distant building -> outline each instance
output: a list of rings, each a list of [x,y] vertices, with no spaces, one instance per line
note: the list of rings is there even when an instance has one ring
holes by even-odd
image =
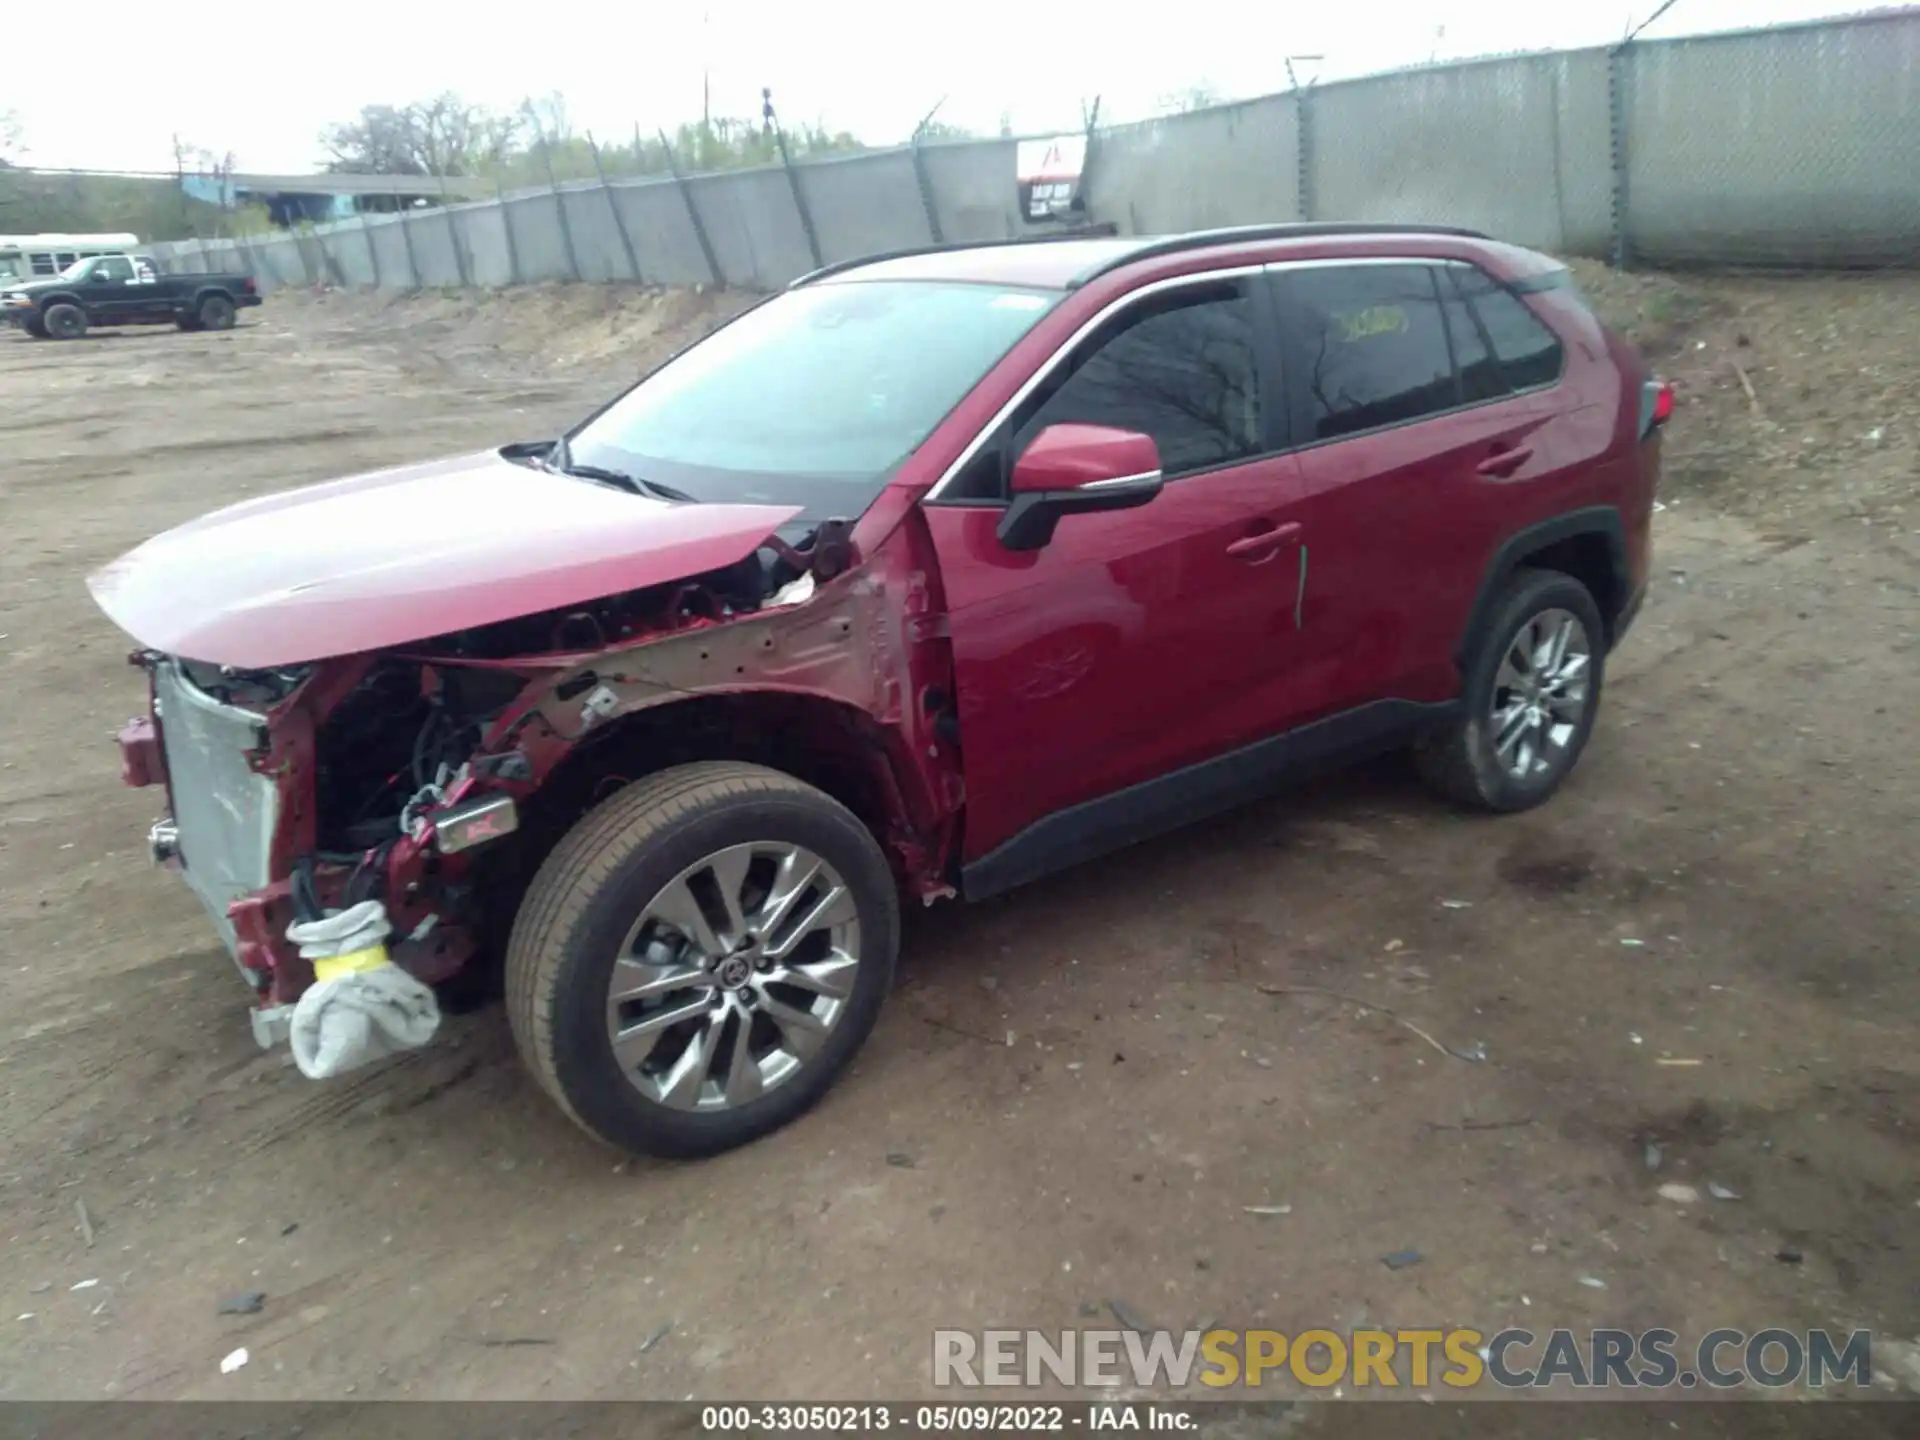
[[[300,176],[235,173],[230,175],[184,175],[180,185],[190,198],[227,209],[256,204],[266,209],[273,225],[282,227],[347,219],[363,211],[386,212],[422,204],[437,204],[478,198],[491,193],[491,183],[471,177],[436,177],[332,173]]]

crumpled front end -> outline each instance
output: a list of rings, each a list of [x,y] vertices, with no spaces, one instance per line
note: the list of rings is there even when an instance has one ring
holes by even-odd
[[[350,659],[291,671],[243,673],[143,651],[133,658],[150,671],[151,715],[133,720],[120,733],[123,779],[134,786],[165,785],[170,804],[149,835],[153,860],[179,874],[201,903],[256,999],[255,1034],[264,1046],[286,1038],[295,1004],[314,982],[314,963],[288,933],[301,923],[375,898],[384,902],[398,938],[394,958],[413,977],[430,983],[452,975],[476,948],[468,930],[448,917],[462,897],[458,851],[472,831],[462,817],[484,810],[488,835],[511,833],[511,801],[497,796],[477,807],[442,773],[440,785],[412,786],[399,770],[368,791],[353,755],[368,739],[354,728],[356,709],[390,711],[395,682],[372,659]],[[390,765],[396,743],[424,764],[417,729],[363,759]]]
[[[674,580],[334,658],[256,669],[184,660],[154,649],[134,655],[150,673],[154,712],[121,732],[122,776],[132,785],[166,784],[171,806],[152,834],[155,858],[179,871],[204,905],[258,1000],[254,1028],[264,1044],[284,1039],[300,999],[315,985],[315,963],[288,931],[378,900],[390,925],[392,963],[427,986],[450,979],[510,924],[518,893],[549,844],[612,787],[674,759],[750,755],[846,796],[887,848],[904,891],[927,900],[952,893],[949,866],[963,794],[951,717],[951,663],[930,543],[918,521],[868,514],[887,523],[864,556],[839,523],[825,523],[804,552],[773,536],[743,560]]]

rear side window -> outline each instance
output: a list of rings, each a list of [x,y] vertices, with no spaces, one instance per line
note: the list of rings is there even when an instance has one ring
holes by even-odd
[[[1305,392],[1306,440],[1327,440],[1414,420],[1455,407],[1459,396],[1433,266],[1411,263],[1304,268],[1283,274],[1282,290],[1292,351],[1298,358],[1288,384]]]
[[[1465,298],[1482,337],[1491,348],[1508,388],[1522,390],[1553,383],[1562,372],[1563,348],[1557,336],[1516,296],[1494,282],[1486,273],[1473,266],[1459,265],[1446,267],[1459,294]],[[1462,357],[1463,379],[1467,361]]]

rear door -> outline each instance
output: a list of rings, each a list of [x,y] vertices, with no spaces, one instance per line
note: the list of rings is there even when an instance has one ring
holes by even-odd
[[[1200,277],[1134,300],[1069,352],[924,507],[946,590],[968,790],[965,859],[978,859],[1034,822],[1234,749],[1273,731],[1281,714],[1295,634],[1297,470],[1286,448],[1286,415],[1274,399],[1272,315],[1257,271],[1228,278]],[[1138,510],[1065,516],[1050,543],[1037,551],[1009,552],[996,538],[1012,461],[1040,429],[1072,421],[1146,431],[1158,444],[1166,484],[1159,495]],[[1180,806],[1180,797],[1164,789],[1141,799],[1142,812]],[[1099,824],[1138,820],[1106,811]]]
[[[1317,262],[1274,267],[1270,273],[1288,365],[1293,424],[1301,442],[1302,519],[1310,542],[1304,587],[1300,690],[1318,712],[1335,711],[1382,698],[1446,701],[1459,690],[1454,651],[1493,539],[1513,510],[1510,489],[1551,475],[1555,461],[1534,436],[1549,414],[1540,397],[1559,375],[1558,349],[1513,368],[1503,366],[1456,276],[1484,274],[1460,263],[1410,260]]]

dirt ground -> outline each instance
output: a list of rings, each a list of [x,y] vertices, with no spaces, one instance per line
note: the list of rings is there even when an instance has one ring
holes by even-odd
[[[144,862],[154,796],[119,786],[111,731],[142,703],[126,640],[92,608],[81,577],[151,533],[242,495],[555,430],[735,300],[573,288],[480,298],[275,297],[232,334],[123,333],[60,346],[0,338],[0,1398],[897,1398],[927,1395],[935,1327],[1112,1325],[1455,1326],[1871,1327],[1885,1363],[1920,1332],[1920,886],[1914,863],[1920,767],[1920,279],[1624,278],[1585,268],[1582,285],[1679,380],[1653,600],[1612,668],[1597,737],[1562,796],[1523,818],[1467,819],[1430,802],[1394,763],[1343,777],[980,907],[930,910],[909,926],[900,988],[856,1069],[811,1117],[762,1144],[702,1165],[623,1164],[579,1135],[522,1076],[498,1009],[454,1018],[431,1049],[339,1082],[314,1085],[249,1038],[243,991],[186,889]],[[1456,1048],[1484,1045],[1483,1064],[1444,1054],[1386,1012]],[[217,1315],[223,1297],[258,1290],[259,1314]],[[1702,1190],[1692,1205],[1657,1196],[1668,1181]]]

